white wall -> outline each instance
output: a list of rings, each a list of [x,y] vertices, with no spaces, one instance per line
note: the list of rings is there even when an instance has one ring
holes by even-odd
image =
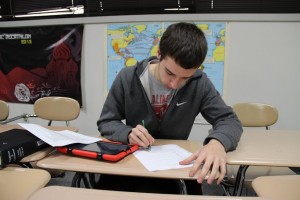
[[[279,118],[278,123],[271,128],[275,129],[295,129],[300,130],[300,120],[299,116],[300,108],[300,61],[300,40],[298,39],[300,34],[300,23],[287,22],[267,23],[263,22],[259,23],[231,23],[230,29],[228,65],[229,69],[228,80],[228,103],[230,104],[242,101],[255,101],[273,104],[279,109]]]
[[[270,128],[275,129],[289,129],[300,130],[300,118],[298,113],[300,112],[300,80],[298,77],[300,74],[300,66],[299,62],[300,58],[300,15],[206,15],[195,14],[191,15],[156,15],[134,16],[100,17],[69,19],[45,20],[33,20],[22,22],[1,22],[0,27],[43,25],[85,23],[81,71],[81,76],[83,104],[79,118],[71,123],[72,126],[78,127],[81,133],[89,135],[98,135],[96,124],[98,118],[104,101],[105,65],[106,47],[105,28],[107,23],[118,22],[151,21],[187,21],[191,20],[198,21],[227,21],[226,56],[226,71],[225,88],[226,92],[225,101],[230,105],[243,101],[247,101],[269,103],[275,105],[279,111],[279,121]],[[33,113],[32,105],[10,103],[10,117],[25,113]],[[195,139],[203,140],[206,135],[210,125],[194,125],[190,138]],[[36,119],[30,119],[30,122],[35,123],[46,124],[44,121]],[[55,123],[52,125],[64,125],[61,123]]]

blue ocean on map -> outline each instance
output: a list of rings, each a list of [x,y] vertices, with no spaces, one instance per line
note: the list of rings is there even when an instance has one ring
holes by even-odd
[[[148,23],[107,24],[107,60],[106,64],[107,70],[107,91],[112,86],[113,81],[120,70],[125,67],[129,67],[133,65],[138,61],[140,61],[150,56],[156,56],[158,45],[163,32],[172,22],[150,22]],[[208,54],[203,64],[205,72],[221,95],[223,94],[224,71],[225,37],[225,23],[221,22],[194,22],[196,25],[208,28],[204,31],[208,44]]]

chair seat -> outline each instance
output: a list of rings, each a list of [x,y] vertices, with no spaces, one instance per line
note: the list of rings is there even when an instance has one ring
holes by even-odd
[[[300,198],[300,176],[298,175],[289,175],[287,176],[273,176],[259,177],[253,180],[252,184],[254,189],[258,196],[263,197],[265,197],[269,199],[278,200],[286,199],[291,200],[299,200]]]
[[[48,183],[50,179],[50,175],[47,171],[39,169],[30,169],[11,167],[7,167],[1,170],[0,171],[0,177],[1,175],[0,184],[0,195],[1,193],[0,199],[11,200],[25,200],[29,198],[34,192],[43,187]]]
[[[9,107],[7,102],[0,100],[0,121],[3,121],[7,119],[9,115]]]

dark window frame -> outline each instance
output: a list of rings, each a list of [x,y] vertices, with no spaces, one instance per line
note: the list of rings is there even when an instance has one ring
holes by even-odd
[[[2,16],[1,21],[29,19],[60,18],[69,18],[91,16],[106,16],[129,15],[158,14],[170,14],[201,13],[205,14],[214,13],[262,13],[300,13],[300,0],[41,0],[0,0],[0,15]],[[32,17],[17,18],[16,15],[26,14],[32,11],[39,11],[57,8],[68,8],[79,5],[84,6],[84,14],[59,15]],[[173,8],[173,10],[166,10],[166,8]]]

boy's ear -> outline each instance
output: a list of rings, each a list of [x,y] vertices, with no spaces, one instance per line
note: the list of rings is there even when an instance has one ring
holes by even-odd
[[[161,57],[160,49],[158,47],[157,53],[157,57],[159,61]]]

